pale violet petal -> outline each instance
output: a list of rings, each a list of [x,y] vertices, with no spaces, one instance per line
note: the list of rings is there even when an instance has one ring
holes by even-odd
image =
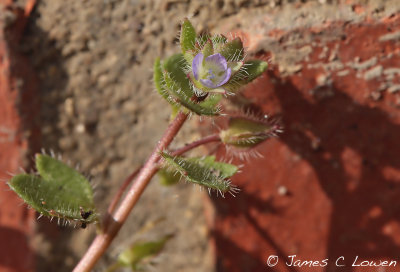
[[[194,58],[192,62],[192,68],[193,74],[196,80],[199,80],[200,72],[200,70],[202,66],[204,55],[202,53],[198,53]]]
[[[225,58],[219,53],[208,56],[205,60],[205,66],[211,65],[219,70],[226,70],[227,68],[227,62]]]
[[[227,83],[231,76],[232,72],[231,68],[228,68],[224,74],[225,75],[221,76],[220,81],[217,86],[218,87],[219,87],[225,84],[226,83]]]
[[[201,84],[208,88],[214,89],[214,88],[218,87],[217,85],[213,83],[210,79],[200,79],[199,82],[200,80]]]

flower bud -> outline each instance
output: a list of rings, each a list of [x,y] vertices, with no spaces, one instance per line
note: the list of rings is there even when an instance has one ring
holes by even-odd
[[[228,128],[220,132],[220,137],[222,142],[227,145],[236,147],[243,148],[253,147],[271,137],[275,136],[282,131],[280,125],[276,123],[265,120],[254,120],[248,117],[231,117],[228,122]]]

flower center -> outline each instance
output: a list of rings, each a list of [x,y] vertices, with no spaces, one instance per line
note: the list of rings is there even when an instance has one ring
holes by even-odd
[[[208,74],[207,78],[211,80],[214,79],[215,79],[216,76],[214,74],[212,70],[213,69],[208,69]]]
[[[208,88],[214,89],[219,87],[226,83],[230,79],[231,73],[231,68],[228,68],[226,59],[219,53],[211,55],[204,59],[203,53],[199,53],[194,59],[192,64],[193,74],[196,80],[199,80],[201,84]]]

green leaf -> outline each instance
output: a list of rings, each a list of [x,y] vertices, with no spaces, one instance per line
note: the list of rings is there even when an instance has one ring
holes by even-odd
[[[234,74],[228,83],[228,84],[223,85],[225,89],[231,92],[235,92],[237,90],[241,87],[249,83],[261,75],[265,72],[268,66],[268,63],[264,61],[258,60],[252,60],[250,61],[246,61],[237,73]]]
[[[220,34],[216,34],[211,37],[212,43],[213,43],[215,47],[219,48],[228,42],[228,40],[224,35]]]
[[[191,101],[192,100],[185,100],[183,99],[179,101],[182,105],[192,112],[193,112],[198,115],[212,116],[216,116],[220,114],[220,109],[214,102],[217,100],[209,100],[211,101],[206,100],[200,103],[196,103]]]
[[[174,185],[178,183],[181,178],[181,176],[179,173],[175,173],[170,171],[166,169],[160,169],[157,173],[159,177],[160,183],[161,185],[168,186]]]
[[[204,59],[213,54],[214,54],[213,44],[211,40],[210,38],[204,46],[202,51],[204,58]]]
[[[183,106],[189,110],[199,115],[206,115],[210,116],[214,115],[218,115],[219,109],[212,101],[205,103],[205,101],[202,103],[197,103],[191,99],[196,96],[195,95],[189,79],[184,70],[185,60],[182,54],[176,54],[168,58],[164,63],[164,81],[167,88],[170,92],[170,94],[176,98],[175,101]]]
[[[228,62],[228,67],[231,68],[232,72],[232,74],[234,74],[238,72],[239,72],[239,70],[243,67],[244,63],[245,62],[239,61],[237,62]]]
[[[184,71],[186,63],[182,54],[176,54],[166,59],[162,65],[159,59],[156,60],[154,66],[154,80],[157,90],[163,98],[165,98],[173,107],[174,112],[178,110],[177,106],[179,105],[183,106],[190,111],[200,115],[205,115],[209,116],[218,115],[220,110],[217,106],[218,100],[216,104],[214,99],[208,100],[198,103],[192,100],[195,95],[189,79]],[[164,73],[162,70],[164,67]]]
[[[199,103],[200,106],[204,108],[210,109],[216,109],[218,106],[218,104],[222,98],[222,95],[218,94],[212,94],[208,96],[207,99]]]
[[[195,54],[191,52],[193,52],[194,51],[189,51],[183,54],[184,58],[187,62],[187,63],[192,64]]]
[[[235,39],[226,43],[222,46],[220,51],[219,53],[223,56],[224,56],[227,61],[242,61],[244,56],[244,53],[243,44],[240,38],[235,38]]]
[[[210,102],[206,103],[197,103],[191,99],[196,95],[187,96],[187,93],[182,90],[177,82],[171,77],[169,73],[165,72],[164,77],[167,87],[170,91],[173,96],[176,97],[176,102],[180,104],[186,108],[190,111],[195,113],[199,115],[207,115],[209,116],[218,115],[220,110],[217,106]]]
[[[184,70],[187,64],[182,54],[175,54],[165,60],[163,65],[165,70],[168,74],[176,88],[178,89],[186,95],[186,97],[190,99],[194,94],[194,93],[190,85],[190,82],[188,77]],[[171,82],[166,82],[167,86],[171,87],[167,85]],[[165,81],[167,79],[164,77]]]
[[[48,155],[38,154],[35,158],[36,167],[41,177],[45,180],[51,182],[55,185],[57,185],[57,190],[62,190],[64,194],[67,194],[70,200],[75,202],[81,202],[84,206],[91,205],[94,207],[93,200],[93,192],[90,184],[88,180],[81,174],[73,168],[72,168],[60,161]]]
[[[238,170],[238,167],[232,164],[219,162],[215,161],[215,156],[207,156],[203,158],[201,158],[201,163],[215,170],[219,170],[220,172],[221,177],[225,178],[229,178],[233,176]],[[190,158],[189,160],[193,160],[197,161],[199,159],[195,158],[194,159]]]
[[[46,155],[36,155],[36,167],[41,177],[31,174],[22,174],[14,176],[9,183],[10,188],[16,192],[26,203],[43,215],[51,217],[55,217],[80,222],[85,224],[95,222],[99,219],[95,211],[92,188],[86,178],[79,173],[74,169],[51,157]]]
[[[173,104],[172,103],[171,108],[170,121],[172,121],[180,111],[181,107],[181,105],[177,103]]]
[[[181,27],[181,31],[180,42],[183,55],[184,54],[189,50],[193,50],[195,49],[196,37],[196,32],[193,26],[190,21],[186,18],[183,22]]]
[[[154,72],[153,77],[155,85],[157,91],[166,101],[170,103],[173,107],[176,106],[176,103],[173,99],[165,88],[164,78],[162,70],[161,63],[159,58],[158,57],[155,61],[154,66]]]
[[[126,250],[120,254],[118,258],[118,262],[122,265],[127,267],[131,267],[133,271],[136,271],[138,264],[143,261],[147,258],[153,257],[155,255],[160,253],[164,247],[167,241],[173,237],[172,235],[168,235],[157,241],[144,242],[140,243],[136,243]]]
[[[237,191],[236,187],[232,185],[229,179],[232,175],[236,173],[238,169],[235,165],[215,161],[215,156],[209,156],[201,158],[186,158],[178,156],[174,157],[164,152],[161,154],[164,159],[166,167],[171,170],[179,172],[188,181],[194,183],[209,189],[210,190],[215,190],[223,195],[226,192],[233,194]]]
[[[245,69],[246,73],[247,71],[248,77],[244,80],[246,85],[248,83],[249,83],[258,77],[263,73],[265,72],[268,66],[268,63],[264,61],[260,60],[253,60],[249,61],[246,61],[244,65]]]
[[[210,38],[211,38],[209,33],[204,33],[197,36],[196,43],[196,47],[194,51],[195,54],[197,54],[204,46]]]

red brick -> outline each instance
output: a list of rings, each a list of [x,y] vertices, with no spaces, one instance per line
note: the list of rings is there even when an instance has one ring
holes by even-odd
[[[12,1],[0,1],[0,12],[8,12],[15,15],[17,21],[5,27],[5,22],[0,21],[0,137],[0,180],[9,180],[11,174],[17,173],[20,166],[27,166],[27,157],[32,150],[37,147],[31,144],[38,140],[38,130],[35,126],[34,118],[37,107],[37,100],[35,96],[36,88],[36,81],[26,59],[19,55],[16,49],[27,17],[32,9],[34,1],[27,1],[25,10],[18,9],[13,6]],[[0,272],[11,272],[34,271],[34,253],[30,247],[29,240],[34,231],[35,214],[33,210],[28,210],[26,205],[22,205],[23,201],[2,182],[0,186]]]
[[[246,90],[244,96],[253,102],[253,109],[281,117],[286,132],[278,139],[273,139],[258,146],[257,151],[264,155],[264,159],[252,159],[233,180],[242,190],[236,198],[213,198],[216,212],[211,229],[214,239],[218,263],[218,271],[269,271],[266,262],[269,255],[279,255],[280,261],[273,271],[326,271],[326,267],[304,267],[292,269],[283,264],[291,254],[303,260],[321,260],[328,258],[333,271],[372,271],[350,267],[356,255],[361,260],[400,260],[400,207],[397,203],[400,196],[400,92],[390,93],[400,81],[400,34],[400,21],[398,13],[381,19],[366,17],[364,21],[349,23],[338,21],[302,28],[268,31],[270,39],[279,38],[279,47],[271,48],[276,40],[262,43],[263,39],[255,29],[241,35],[247,37],[248,45],[259,52],[258,57],[265,59],[272,58],[271,68],[264,76]],[[284,63],[285,49],[288,57],[306,52],[303,57],[289,63]],[[336,268],[334,261],[344,255],[347,265],[346,269]],[[292,37],[305,37],[294,44]],[[398,266],[389,271],[400,271]]]

